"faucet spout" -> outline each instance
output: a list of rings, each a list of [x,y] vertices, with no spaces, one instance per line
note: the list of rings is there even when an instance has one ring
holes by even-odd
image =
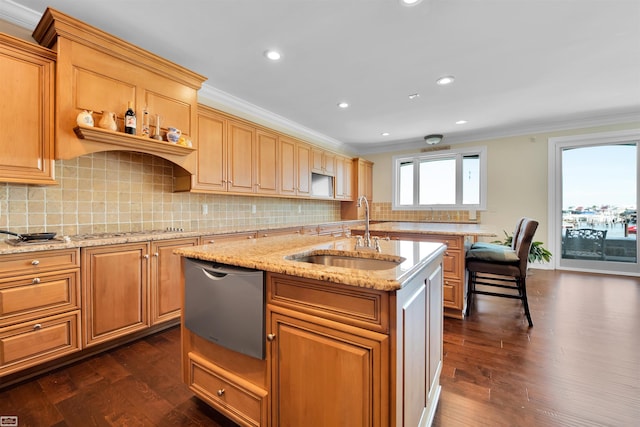
[[[365,229],[364,238],[362,244],[356,243],[356,250],[365,248],[369,249],[372,248],[372,243],[370,233],[370,215],[369,204],[367,199],[365,195],[360,195],[357,201],[357,207],[362,207],[362,203],[364,200],[365,214]]]

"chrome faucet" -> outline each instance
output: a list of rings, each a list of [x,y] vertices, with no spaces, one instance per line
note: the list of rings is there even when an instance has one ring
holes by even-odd
[[[375,246],[372,245],[372,240],[370,234],[370,219],[369,204],[367,199],[365,195],[363,195],[358,198],[357,205],[358,208],[362,207],[362,201],[364,201],[365,207],[365,227],[364,240],[358,236],[355,247],[355,250],[360,250],[364,249],[380,251],[380,247],[378,239],[374,238],[375,242]]]

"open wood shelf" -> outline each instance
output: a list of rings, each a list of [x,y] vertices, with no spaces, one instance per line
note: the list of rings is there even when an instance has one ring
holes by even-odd
[[[183,146],[163,141],[156,140],[146,137],[142,137],[104,129],[100,128],[83,126],[75,126],[74,131],[78,138],[125,148],[132,151],[142,151],[157,154],[169,154],[185,156],[195,151],[195,148]]]

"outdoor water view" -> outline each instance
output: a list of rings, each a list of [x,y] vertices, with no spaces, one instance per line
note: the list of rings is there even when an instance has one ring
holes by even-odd
[[[563,178],[562,247],[562,258],[569,259],[595,260],[637,263],[637,145],[633,143],[564,149],[562,157]]]

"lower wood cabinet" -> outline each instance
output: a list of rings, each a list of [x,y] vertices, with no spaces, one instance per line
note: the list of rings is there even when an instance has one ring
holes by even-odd
[[[388,390],[389,367],[388,363],[389,339],[387,335],[352,327],[346,327],[338,323],[296,313],[289,317],[274,308],[269,312],[271,334],[275,335],[270,348],[271,356],[272,426],[387,426],[389,417]]]
[[[17,371],[43,363],[76,352],[82,347],[78,337],[80,328],[80,311],[69,312],[25,322],[0,329],[0,376],[8,375]]]
[[[181,299],[180,293],[181,279],[181,257],[173,253],[173,250],[181,247],[194,246],[198,245],[198,238],[189,238],[151,242],[151,246],[150,297],[150,322],[152,326],[161,323],[180,317]]]
[[[134,243],[82,248],[83,304],[83,344],[88,347],[147,328],[150,324],[147,306],[149,260],[149,242]]]

